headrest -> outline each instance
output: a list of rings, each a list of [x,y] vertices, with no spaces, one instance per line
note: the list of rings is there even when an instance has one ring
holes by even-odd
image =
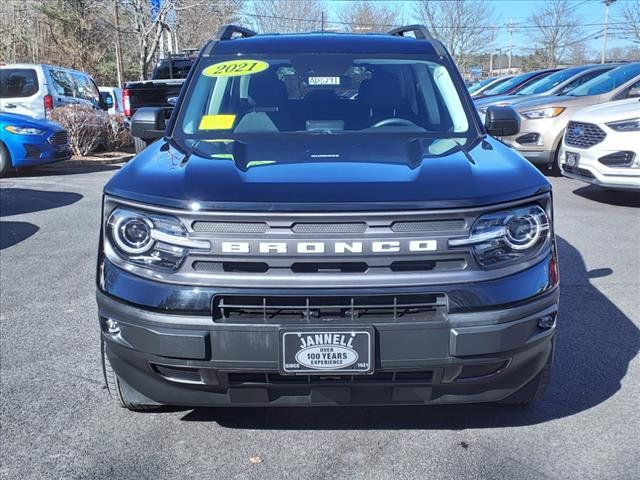
[[[358,96],[358,100],[368,106],[375,107],[382,107],[395,108],[401,103],[402,99],[400,87],[400,82],[397,76],[391,73],[383,71],[375,71],[370,79],[365,80],[360,84]]]
[[[252,75],[249,82],[248,95],[250,100],[253,105],[266,107],[271,106],[280,106],[288,97],[286,86],[277,76],[274,72],[267,71],[259,74]]]

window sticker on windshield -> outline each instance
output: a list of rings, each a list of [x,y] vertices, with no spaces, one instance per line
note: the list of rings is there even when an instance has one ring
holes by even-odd
[[[261,72],[269,68],[269,64],[266,62],[258,60],[245,59],[241,60],[232,60],[218,63],[208,66],[202,71],[202,75],[212,77],[225,77],[249,75]]]
[[[235,120],[236,116],[232,114],[220,114],[216,115],[204,115],[201,120],[199,126],[199,130],[228,130],[232,128]]]
[[[311,86],[336,85],[340,85],[340,76],[309,76],[308,79],[308,85]]]

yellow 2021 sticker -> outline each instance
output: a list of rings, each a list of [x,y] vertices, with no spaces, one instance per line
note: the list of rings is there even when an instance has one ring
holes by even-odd
[[[235,120],[236,116],[232,114],[219,114],[215,115],[204,115],[201,119],[199,126],[199,130],[228,130],[232,128]]]
[[[218,63],[208,66],[202,71],[202,75],[212,77],[227,77],[249,75],[261,72],[269,68],[269,64],[266,62],[258,60],[242,59],[244,60],[232,60]]]

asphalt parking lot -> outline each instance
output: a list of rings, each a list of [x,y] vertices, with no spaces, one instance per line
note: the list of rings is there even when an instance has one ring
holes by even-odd
[[[68,170],[59,167],[16,174],[0,181],[1,432],[0,477],[9,479],[136,478],[261,478],[349,479],[536,478],[623,479],[638,477],[640,449],[640,372],[637,355],[640,343],[640,194],[604,192],[567,178],[553,178],[562,285],[558,346],[551,384],[544,400],[529,408],[476,406],[383,408],[249,409],[167,409],[158,413],[133,413],[116,407],[103,386],[94,295],[94,274],[102,186],[115,171],[113,167]]]

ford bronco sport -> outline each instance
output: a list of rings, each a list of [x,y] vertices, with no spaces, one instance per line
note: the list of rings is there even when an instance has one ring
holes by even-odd
[[[478,402],[528,403],[542,396],[552,364],[559,289],[550,184],[518,154],[487,134],[508,135],[517,129],[518,116],[508,107],[490,107],[483,127],[447,49],[422,26],[401,27],[386,34],[357,35],[332,33],[258,35],[241,27],[227,26],[200,51],[166,126],[162,108],[143,108],[132,118],[131,130],[158,138],[105,185],[97,274],[97,293],[104,374],[110,394],[127,409],[142,410],[164,405],[201,406],[385,405]]]

